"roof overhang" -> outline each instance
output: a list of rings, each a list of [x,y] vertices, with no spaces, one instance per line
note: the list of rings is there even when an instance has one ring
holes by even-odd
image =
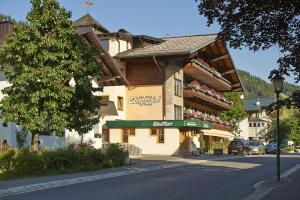
[[[90,26],[85,26],[83,27],[76,27],[75,29],[77,33],[78,34],[84,37],[88,42],[90,44],[96,48],[99,51],[102,62],[103,61],[104,65],[102,71],[105,76],[101,79],[97,81],[105,85],[108,81],[110,86],[111,85],[128,85],[128,81],[126,77],[122,72],[118,66],[116,62],[110,55],[104,47],[102,46],[98,37],[94,32],[92,27]]]
[[[216,38],[217,39],[207,44],[206,46],[193,51],[190,56],[191,58],[196,57],[200,55],[203,56],[210,66],[214,67],[221,75],[232,83],[232,86],[230,91],[237,92],[243,92],[245,91],[235,67],[234,63],[231,56],[227,46],[223,40]]]

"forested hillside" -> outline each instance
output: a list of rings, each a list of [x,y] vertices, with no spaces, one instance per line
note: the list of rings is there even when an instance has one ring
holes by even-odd
[[[248,72],[241,70],[237,70],[240,78],[245,90],[245,96],[248,97],[266,97],[273,98],[274,96],[274,91],[272,86],[271,83],[268,83],[262,79],[258,77],[252,75]],[[283,93],[287,95],[293,94],[292,93],[296,90],[300,90],[300,86],[297,86],[293,84],[287,83],[284,84],[284,89]]]

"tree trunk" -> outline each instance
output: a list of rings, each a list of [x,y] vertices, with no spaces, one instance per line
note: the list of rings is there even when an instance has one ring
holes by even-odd
[[[32,134],[32,150],[34,151],[38,151],[39,149],[40,140],[39,139],[39,133],[34,133],[36,134]]]
[[[80,145],[82,148],[83,142],[83,135],[85,134],[81,134],[81,140]]]

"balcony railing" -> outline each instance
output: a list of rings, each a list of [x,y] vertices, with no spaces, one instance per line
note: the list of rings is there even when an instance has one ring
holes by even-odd
[[[197,100],[198,98],[200,102],[203,103],[203,101],[207,103],[212,105],[218,109],[229,109],[233,102],[230,101],[226,99],[223,95],[216,92],[215,91],[208,88],[202,88],[199,86],[189,85],[184,87],[184,97],[186,98],[195,99]]]
[[[191,63],[187,64],[184,69],[185,74],[186,74],[191,77],[202,82],[204,82],[211,87],[217,88],[221,91],[231,91],[231,83],[226,79],[218,72],[207,66],[205,64],[198,60],[192,60]]]
[[[199,119],[203,121],[207,121],[212,123],[214,128],[218,129],[223,130],[229,131],[231,128],[231,124],[229,122],[222,120],[217,116],[210,115],[205,113],[202,113],[198,111],[194,112],[186,113],[184,113],[184,119],[187,120],[192,120]]]

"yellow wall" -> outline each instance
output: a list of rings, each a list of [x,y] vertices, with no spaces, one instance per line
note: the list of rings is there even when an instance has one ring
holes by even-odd
[[[176,128],[165,128],[165,143],[161,144],[162,143],[157,143],[157,136],[151,136],[150,133],[150,129],[148,128],[138,128],[136,129],[135,130],[135,136],[129,136],[129,140],[128,144],[132,144],[138,147],[142,150],[142,154],[147,154],[168,155],[173,155],[178,153],[179,149],[179,130]],[[110,143],[121,143],[121,136],[122,130],[120,129],[110,129]]]
[[[126,120],[162,120],[163,118],[163,102],[162,87],[161,85],[158,85],[154,86],[133,86],[127,87],[126,94]],[[147,101],[151,99],[155,101]],[[141,104],[137,103],[141,101]]]

